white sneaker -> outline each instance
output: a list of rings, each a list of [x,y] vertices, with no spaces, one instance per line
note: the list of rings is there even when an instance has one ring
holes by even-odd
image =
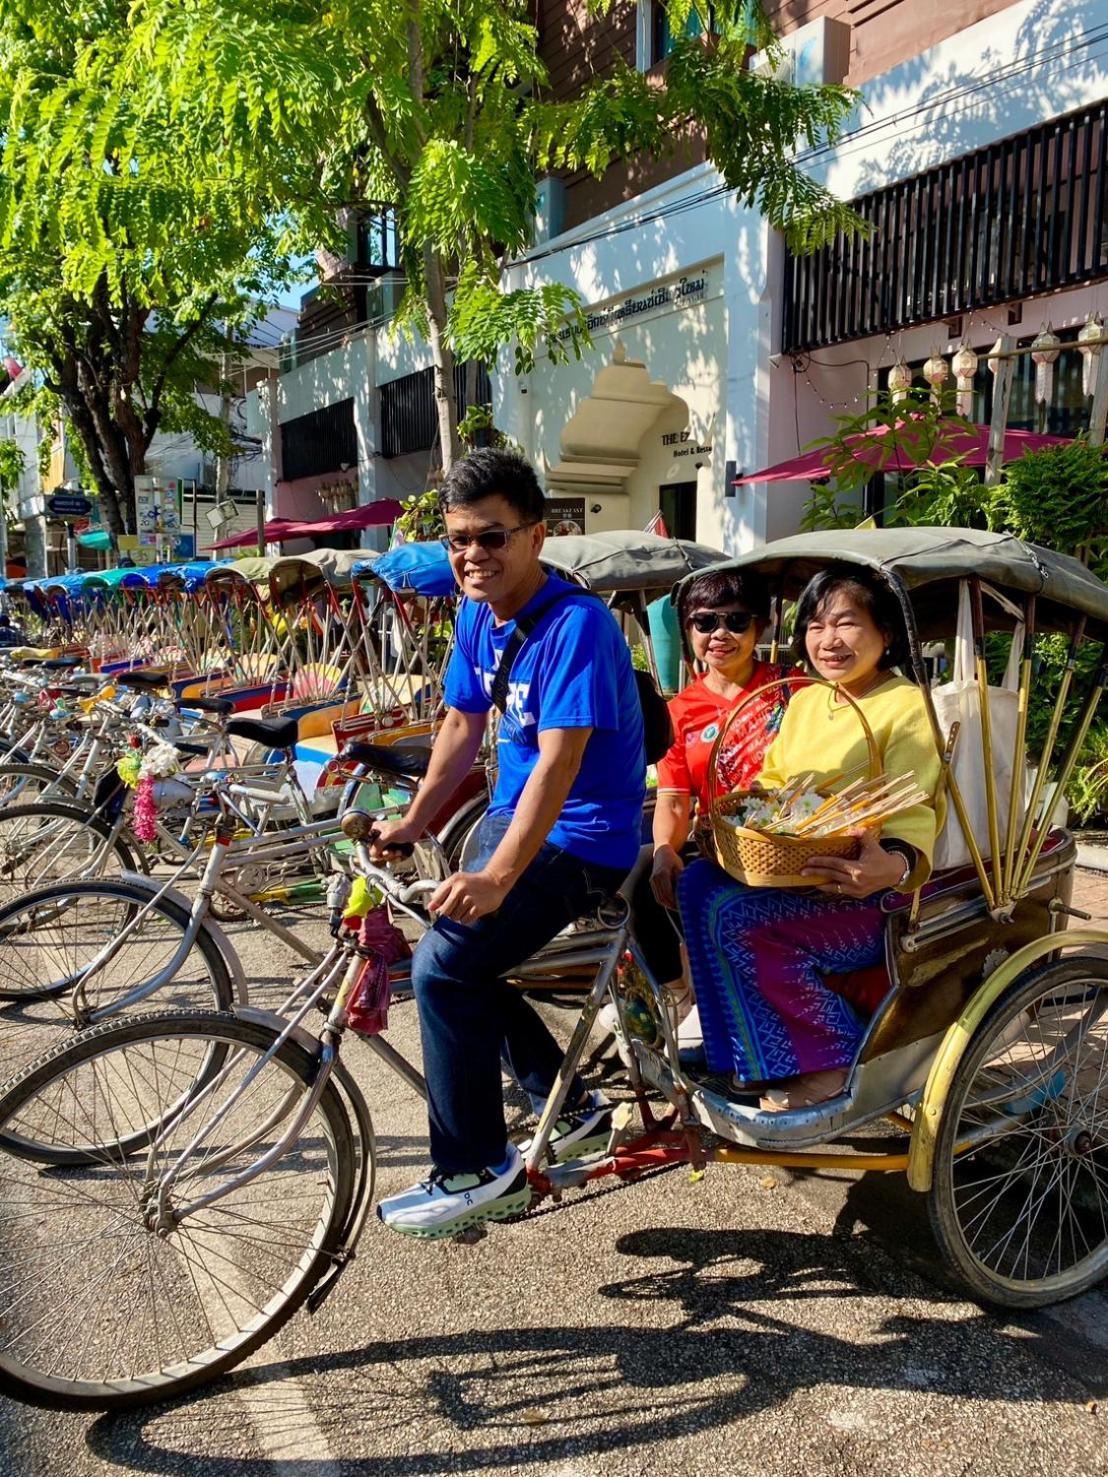
[[[556,1123],[548,1143],[548,1152],[552,1161],[561,1162],[606,1150],[611,1132],[612,1106],[599,1092],[591,1091],[584,1103],[573,1109],[564,1109]],[[518,1150],[525,1159],[529,1152],[534,1137],[529,1137],[519,1143]]]
[[[484,1220],[502,1220],[522,1213],[529,1207],[532,1197],[521,1154],[510,1145],[509,1166],[501,1173],[486,1169],[470,1173],[447,1175],[435,1170],[428,1179],[406,1191],[382,1200],[377,1207],[378,1218],[388,1227],[402,1234],[429,1239],[448,1237]]]

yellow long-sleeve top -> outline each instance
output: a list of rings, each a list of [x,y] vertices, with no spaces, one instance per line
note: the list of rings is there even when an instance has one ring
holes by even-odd
[[[839,774],[847,777],[836,789],[866,773],[867,746],[859,718],[849,703],[838,701],[833,691],[824,685],[798,689],[784,715],[778,735],[767,750],[758,783],[763,789],[774,790],[800,775],[814,773],[816,788]],[[879,749],[886,777],[913,774],[920,788],[934,798],[940,774],[940,761],[920,689],[902,676],[893,675],[857,701],[870,726]],[[935,840],[943,819],[934,804],[920,804],[892,817],[881,829],[881,836],[910,843],[922,857],[905,886],[905,890],[919,886],[930,873]]]

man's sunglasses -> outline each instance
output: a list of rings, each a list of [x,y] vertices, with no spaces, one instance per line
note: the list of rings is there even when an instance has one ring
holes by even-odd
[[[536,520],[505,529],[490,529],[474,534],[449,534],[441,536],[441,541],[448,551],[456,553],[464,553],[472,546],[477,546],[486,551],[501,550],[505,548],[510,538],[515,534],[525,529],[536,526]]]
[[[749,629],[755,618],[750,612],[736,611],[704,611],[694,613],[689,618],[688,623],[698,634],[711,634],[721,625],[733,634],[743,634]]]

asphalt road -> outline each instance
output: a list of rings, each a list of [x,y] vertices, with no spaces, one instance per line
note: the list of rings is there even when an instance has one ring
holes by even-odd
[[[223,1386],[174,1405],[91,1419],[0,1403],[0,1472],[18,1477],[151,1473],[179,1477],[430,1477],[440,1473],[544,1474],[551,1477],[710,1472],[740,1477],[949,1474],[1108,1474],[1108,1298],[1099,1294],[1025,1320],[1007,1322],[964,1300],[936,1268],[923,1206],[898,1176],[804,1175],[720,1167],[696,1184],[681,1170],[613,1191],[592,1190],[468,1245],[414,1243],[369,1226],[356,1260],[315,1318],[304,1312]],[[423,1106],[415,1093],[355,1041],[347,1054],[372,1106],[378,1134],[379,1194],[409,1185],[424,1169]],[[294,970],[283,948],[252,929],[235,931],[259,1002],[275,1001]],[[389,1039],[406,1052],[418,1053],[413,1010],[396,1008]]]

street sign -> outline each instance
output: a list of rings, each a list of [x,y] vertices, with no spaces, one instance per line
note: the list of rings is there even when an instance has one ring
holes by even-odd
[[[46,497],[47,514],[56,518],[85,518],[92,512],[92,501],[87,497],[78,493],[58,492]]]

